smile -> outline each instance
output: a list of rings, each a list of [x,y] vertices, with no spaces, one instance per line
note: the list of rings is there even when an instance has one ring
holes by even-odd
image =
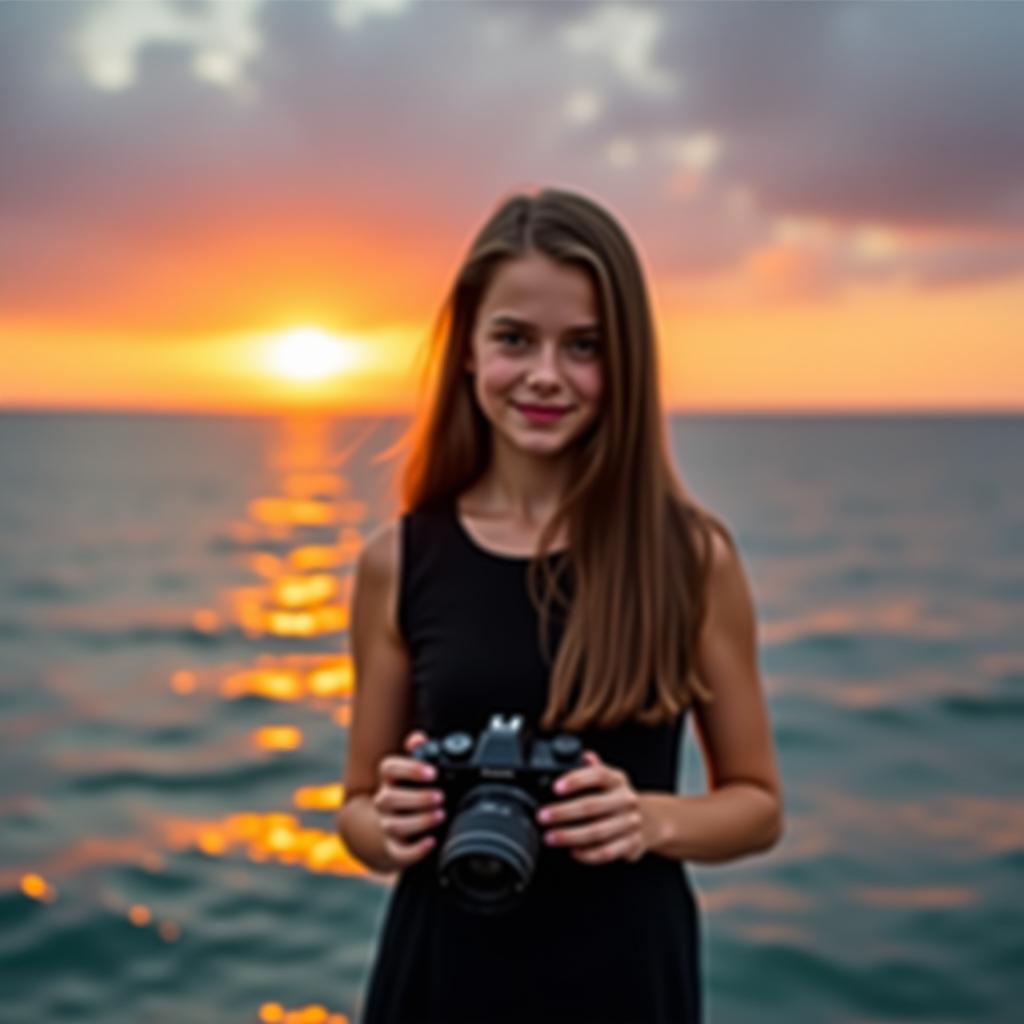
[[[549,408],[511,403],[524,418],[533,423],[550,423],[558,420],[569,412],[572,407]]]

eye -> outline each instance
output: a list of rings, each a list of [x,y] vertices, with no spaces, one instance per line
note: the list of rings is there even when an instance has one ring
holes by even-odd
[[[501,341],[507,338],[522,338],[523,336],[520,332],[512,330],[496,332],[493,336],[496,340]]]
[[[596,355],[599,350],[599,344],[596,338],[577,338],[573,344],[585,346],[582,350],[585,354],[592,355]]]

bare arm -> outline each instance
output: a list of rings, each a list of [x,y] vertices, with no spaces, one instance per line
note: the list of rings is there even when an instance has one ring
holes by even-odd
[[[708,613],[699,644],[697,672],[716,696],[710,704],[695,702],[692,707],[710,789],[707,793],[693,796],[654,792],[640,793],[641,812],[652,843],[650,849],[667,857],[702,862],[721,862],[769,849],[780,840],[784,828],[782,788],[758,663],[755,613],[749,585],[738,555],[715,533],[713,566],[709,583]]]
[[[353,714],[348,739],[342,803],[337,816],[337,831],[351,853],[371,869],[383,873],[395,872],[400,866],[387,853],[384,834],[371,801],[380,782],[378,767],[382,758],[401,749],[402,739],[411,716],[410,661],[407,648],[397,629],[395,607],[399,566],[399,524],[387,523],[368,538],[358,558],[351,601],[351,642],[355,676]]]

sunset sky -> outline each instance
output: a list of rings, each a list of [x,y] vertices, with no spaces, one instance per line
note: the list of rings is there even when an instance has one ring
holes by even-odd
[[[1024,5],[1012,3],[745,3],[291,2],[51,2],[0,3],[0,406],[215,411],[321,408],[339,412],[408,410],[416,400],[417,354],[472,235],[498,202],[518,189],[555,185],[587,192],[618,216],[638,247],[651,287],[667,407],[679,410],[1023,409],[1024,399]]]

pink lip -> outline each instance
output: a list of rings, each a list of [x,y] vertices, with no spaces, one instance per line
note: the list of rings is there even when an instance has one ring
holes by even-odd
[[[542,423],[553,422],[570,411],[570,407],[545,407],[520,405],[513,403],[514,407],[519,411],[528,419],[534,422]]]
[[[523,413],[534,413],[540,416],[559,416],[569,411],[570,406],[518,406],[514,401],[513,403],[516,409]]]

